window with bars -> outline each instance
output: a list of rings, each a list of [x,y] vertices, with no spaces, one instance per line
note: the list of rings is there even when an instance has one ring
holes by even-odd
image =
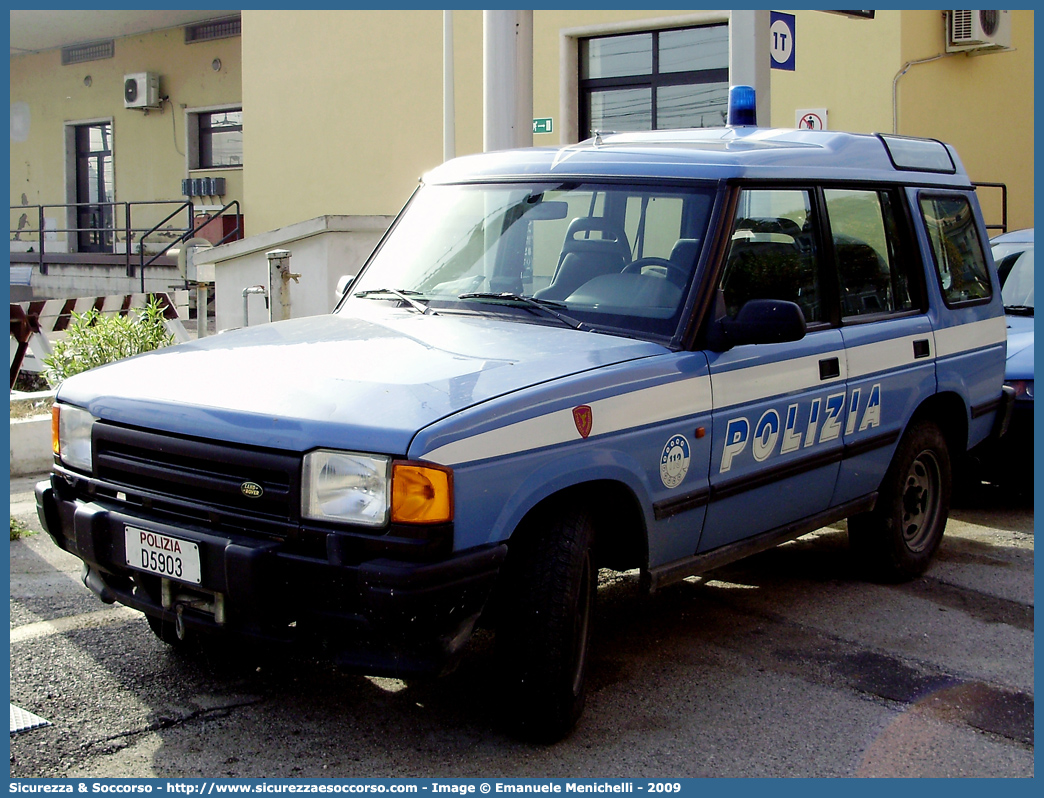
[[[580,41],[580,119],[582,134],[586,137],[598,132],[722,126],[726,120],[729,82],[728,69],[729,32],[727,24],[593,37]]]

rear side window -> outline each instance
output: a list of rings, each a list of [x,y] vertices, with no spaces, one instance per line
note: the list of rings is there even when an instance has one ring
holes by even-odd
[[[903,312],[914,308],[909,275],[905,267],[909,260],[901,258],[898,251],[899,238],[889,193],[872,190],[828,189],[824,191],[829,217],[839,283],[842,317],[849,318],[874,314]]]
[[[988,300],[992,295],[986,260],[976,226],[971,206],[967,198],[962,196],[922,196],[920,202],[923,218],[933,251],[937,273],[945,302],[949,306],[970,302]]]

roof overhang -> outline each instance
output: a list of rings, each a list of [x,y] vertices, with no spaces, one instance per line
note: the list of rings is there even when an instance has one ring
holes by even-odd
[[[213,10],[156,10],[152,11],[116,10],[10,10],[10,55],[14,56],[64,47],[72,45],[136,35],[238,14],[238,9]]]

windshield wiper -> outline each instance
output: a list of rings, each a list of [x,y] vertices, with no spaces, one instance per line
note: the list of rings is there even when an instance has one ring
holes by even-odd
[[[439,315],[427,305],[411,297],[410,295],[419,296],[421,292],[406,290],[401,290],[385,288],[362,291],[353,295],[356,297],[365,298],[382,294],[389,294],[397,298],[423,314],[432,315]]]
[[[1005,305],[1004,308],[1005,313],[1015,315],[1034,316],[1034,307],[1026,305]]]
[[[582,322],[553,309],[553,307],[566,307],[561,303],[533,298],[507,292],[502,293],[484,292],[474,292],[457,295],[459,300],[472,299],[520,303],[530,309],[536,310],[555,318],[571,328],[586,331],[591,329]]]

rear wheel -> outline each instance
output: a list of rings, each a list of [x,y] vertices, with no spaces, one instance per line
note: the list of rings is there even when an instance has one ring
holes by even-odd
[[[862,566],[872,577],[888,581],[903,581],[923,574],[941,541],[950,506],[952,477],[949,451],[945,438],[936,424],[924,421],[910,428],[902,438],[880,488],[875,510],[850,518],[848,522],[850,543]]]
[[[586,680],[597,579],[591,553],[594,531],[590,518],[578,509],[544,513],[517,534],[503,572],[501,615],[497,625],[496,643],[501,672],[506,678],[502,686],[511,731],[522,738],[543,742],[555,742],[570,732],[582,713],[586,698]]]

